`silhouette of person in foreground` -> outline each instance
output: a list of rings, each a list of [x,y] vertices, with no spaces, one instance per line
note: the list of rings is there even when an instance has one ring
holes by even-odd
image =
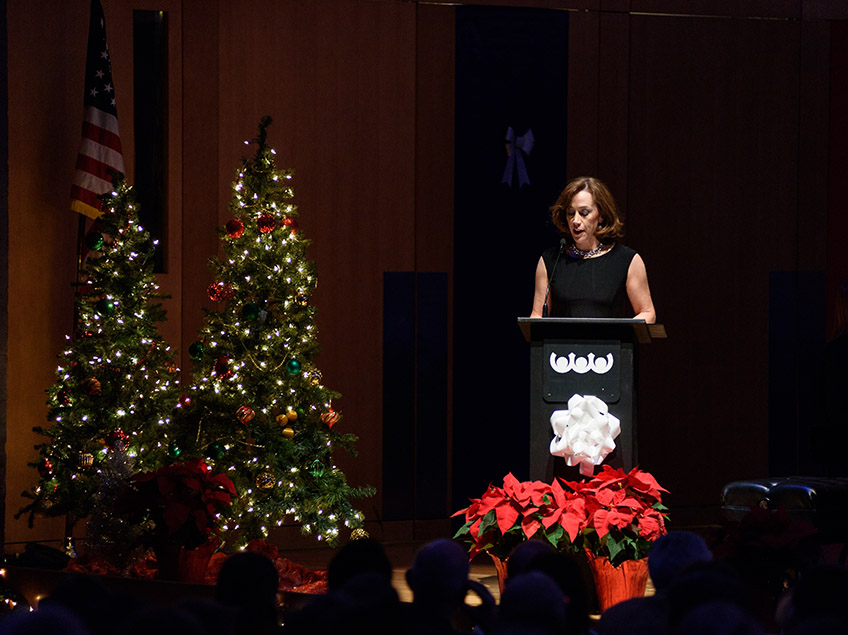
[[[413,601],[410,633],[448,635],[458,632],[468,632],[478,628],[486,632],[492,625],[495,614],[495,600],[483,584],[469,578],[470,569],[467,554],[460,545],[450,539],[439,539],[425,545],[417,551],[412,566],[406,573],[407,584],[413,592]],[[466,597],[469,591],[477,594],[480,603],[477,607],[466,604]]]

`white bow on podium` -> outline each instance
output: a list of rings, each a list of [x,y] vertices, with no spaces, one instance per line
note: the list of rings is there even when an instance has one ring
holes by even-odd
[[[620,433],[620,420],[610,413],[607,404],[597,397],[574,394],[568,401],[568,409],[553,411],[550,420],[555,436],[550,445],[551,454],[565,458],[568,466],[579,465],[580,473],[585,476],[593,475],[595,466],[601,464],[608,454],[616,448],[614,440]]]

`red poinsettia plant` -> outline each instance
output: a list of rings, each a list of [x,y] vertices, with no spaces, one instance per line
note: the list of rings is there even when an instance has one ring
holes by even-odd
[[[201,459],[191,459],[182,463],[164,466],[153,472],[143,472],[135,475],[119,500],[119,508],[130,514],[144,529],[144,543],[150,546],[160,546],[164,544],[178,545],[192,550],[209,542],[215,536],[220,536],[220,512],[229,507],[236,496],[236,491],[233,482],[224,474],[213,474],[211,468]]]
[[[470,558],[484,551],[504,560],[519,543],[534,538],[545,540],[560,551],[588,552],[595,556],[606,556],[615,567],[627,560],[641,559],[646,556],[651,543],[666,532],[667,510],[662,503],[662,493],[666,492],[651,474],[635,468],[629,472],[605,466],[592,480],[579,482],[556,479],[550,485],[541,481],[520,482],[510,473],[504,479],[503,487],[490,486],[480,499],[471,499],[469,507],[455,513],[454,516],[464,515],[466,521],[454,537],[467,543]]]

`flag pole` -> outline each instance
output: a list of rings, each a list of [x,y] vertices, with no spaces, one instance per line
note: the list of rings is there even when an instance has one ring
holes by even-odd
[[[110,55],[106,39],[105,17],[100,0],[91,0],[85,74],[84,111],[82,126],[82,138],[71,188],[71,210],[79,214],[77,238],[77,257],[74,295],[80,294],[83,283],[83,273],[88,247],[86,243],[87,218],[97,219],[102,213],[101,195],[112,190],[114,174],[124,174],[125,170],[119,129]],[[77,516],[71,512],[65,516],[65,547],[67,555],[75,555],[73,531]],[[79,319],[76,298],[74,304],[73,328],[75,337]]]

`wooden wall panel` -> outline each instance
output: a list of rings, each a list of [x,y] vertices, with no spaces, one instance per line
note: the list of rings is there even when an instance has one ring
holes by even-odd
[[[9,320],[7,394],[6,540],[10,542],[62,536],[64,524],[61,520],[39,522],[33,531],[27,530],[25,518],[17,521],[12,518],[25,501],[19,493],[35,484],[37,473],[26,464],[36,456],[32,446],[38,440],[30,428],[46,422],[45,389],[53,383],[56,355],[72,327],[73,295],[72,284],[76,259],[77,215],[69,210],[70,184],[80,140],[83,105],[83,74],[89,15],[87,6],[82,10],[53,2],[53,20],[44,20],[44,15],[25,2],[7,3],[9,67]],[[56,64],[55,50],[65,51],[63,62]],[[35,44],[50,41],[50,48]]]
[[[594,175],[603,180],[615,194],[617,203],[626,211],[627,206],[629,154],[628,149],[629,103],[630,35],[630,15],[626,13],[601,13],[599,26],[598,115],[597,143],[598,149],[598,170]],[[570,177],[580,176],[573,173]]]
[[[600,75],[600,40],[599,36],[600,16],[597,12],[587,12],[570,13],[569,20],[568,92],[569,98],[567,106],[568,118],[567,168],[568,174],[563,175],[563,187],[568,179],[573,176],[598,174],[600,149],[598,138],[599,123]]]
[[[187,0],[183,5],[181,38],[182,48],[181,66],[183,79],[181,90],[183,109],[181,113],[182,135],[181,145],[184,158],[181,178],[183,199],[178,213],[182,223],[181,260],[181,336],[179,349],[184,382],[191,382],[192,363],[188,354],[188,347],[195,339],[203,318],[202,307],[213,308],[205,290],[212,279],[206,261],[218,250],[218,238],[214,230],[218,219],[218,211],[222,205],[219,192],[217,119],[218,115],[218,13],[216,4],[200,0]]]
[[[769,272],[794,270],[799,260],[796,226],[798,200],[800,25],[792,22],[646,16],[632,16],[631,38],[628,241],[645,256],[659,320],[667,325],[670,339],[646,350],[640,398],[641,459],[675,494],[674,501],[697,505],[717,503],[721,485],[729,480],[767,475],[768,407],[767,344]],[[811,225],[817,225],[818,212],[811,211]]]
[[[318,309],[319,340],[323,352],[318,362],[327,386],[343,394],[335,405],[344,415],[342,428],[360,435],[358,447],[363,459],[336,458],[352,483],[380,485],[382,474],[376,458],[381,453],[382,299],[383,271],[414,270],[415,152],[415,5],[349,0],[335,3],[255,2],[245,4],[220,3],[219,177],[222,201],[229,200],[228,189],[239,156],[246,150],[241,140],[252,137],[260,115],[271,114],[276,120],[269,133],[269,142],[278,149],[278,164],[295,169],[293,184],[303,232],[313,241],[309,255],[318,265],[320,283],[312,299]],[[370,518],[380,496],[362,503]]]

